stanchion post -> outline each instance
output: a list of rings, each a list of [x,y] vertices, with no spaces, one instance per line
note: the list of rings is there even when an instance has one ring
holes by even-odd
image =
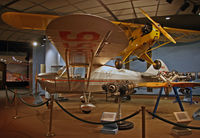
[[[15,119],[19,118],[18,113],[18,105],[17,94],[17,90],[14,90],[14,94],[15,98],[14,96],[15,100],[14,98],[15,110],[15,116],[13,116],[13,119]]]
[[[143,106],[141,107],[142,111],[142,138],[145,138],[145,106]]]
[[[54,96],[55,95],[51,94],[50,106],[50,110],[49,123],[49,129],[46,135],[48,137],[52,137],[56,135],[52,132],[52,118],[53,108]]]
[[[5,108],[8,108],[8,98],[6,95],[5,101]],[[8,93],[7,84],[6,86],[5,84],[5,90],[7,96]]]

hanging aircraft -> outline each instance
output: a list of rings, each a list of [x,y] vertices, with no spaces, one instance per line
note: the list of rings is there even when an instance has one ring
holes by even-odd
[[[170,82],[154,82],[140,83],[135,80],[140,80],[140,73],[121,69],[123,62],[130,54],[134,54],[139,58],[143,59],[152,64],[153,68],[159,71],[164,67],[160,60],[153,61],[146,53],[149,49],[159,38],[161,32],[171,41],[175,43],[175,41],[159,24],[155,22],[143,11],[142,11],[152,22],[152,28],[150,29],[144,25],[140,25],[131,23],[113,22],[103,18],[92,15],[82,14],[76,14],[59,17],[59,16],[35,14],[26,13],[8,12],[2,14],[2,19],[8,24],[17,28],[24,29],[45,30],[47,37],[54,45],[66,63],[66,67],[60,70],[56,73],[39,74],[36,78],[36,85],[38,81],[44,90],[45,88],[50,94],[59,93],[82,92],[86,103],[81,106],[83,111],[90,112],[93,106],[90,102],[91,92],[99,91],[100,86],[106,83],[114,82],[118,86],[122,84],[128,88],[128,91],[136,87],[169,87],[178,85],[180,83]],[[84,78],[73,75],[73,69],[77,67],[81,67],[86,69]],[[123,57],[122,60],[116,59],[116,68],[104,66],[106,62],[120,55]],[[186,82],[182,82],[180,87],[199,86],[199,83]],[[200,33],[196,31],[177,29],[175,30],[185,34],[194,33],[198,33],[198,38]],[[168,29],[173,32],[173,27]],[[111,72],[115,70],[115,74]]]
[[[131,55],[137,56],[137,59],[144,60],[148,63],[154,65],[154,68],[158,69],[161,67],[160,62],[152,60],[147,53],[150,51],[165,45],[171,42],[175,43],[178,42],[190,42],[200,40],[200,31],[191,30],[176,28],[167,27],[163,27],[158,23],[153,20],[146,12],[139,8],[141,11],[152,23],[151,25],[138,24],[132,23],[121,22],[111,21],[107,21],[114,24],[119,26],[121,31],[123,32],[123,37],[122,41],[125,46],[122,46],[119,53],[116,55],[122,57],[122,62],[121,59],[116,59],[116,67],[121,68],[123,64],[127,63],[126,59]],[[7,12],[2,14],[2,18],[4,22],[14,27],[21,29],[25,29],[42,30],[46,31],[47,36],[49,31],[48,26],[54,22],[61,19],[66,20],[63,18],[71,18],[71,14],[63,17],[52,15],[36,14],[13,12]],[[94,32],[84,32],[85,28],[77,27],[77,32],[70,32],[69,30],[63,31],[64,29],[58,27],[60,30],[59,35],[66,48],[69,43],[76,40],[79,41],[97,41],[101,41],[98,48],[98,51],[95,51],[96,57],[100,53],[103,48],[104,52],[108,46],[104,47],[104,45],[108,45],[111,41],[110,34],[112,37],[115,32],[112,32],[110,28],[105,28],[104,27],[105,31],[100,31],[101,37],[96,32],[100,30],[105,26],[99,22],[97,16],[92,16],[91,14],[91,18],[93,18],[95,26],[93,25]],[[89,19],[88,15],[72,15],[77,17],[82,16],[74,21],[77,22],[81,25],[82,21],[87,21]],[[64,57],[64,53],[56,46],[62,57]],[[158,46],[153,47],[156,42],[158,42]],[[88,36],[92,38],[90,39],[84,38]],[[65,22],[71,19],[69,19],[63,22],[67,23]],[[106,60],[110,59],[110,56]]]

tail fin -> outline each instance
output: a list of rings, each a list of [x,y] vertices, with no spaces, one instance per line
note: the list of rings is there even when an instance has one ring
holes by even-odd
[[[166,71],[167,73],[169,71],[168,67],[166,65],[162,60],[158,59],[156,60],[159,60],[161,63],[161,68],[157,70],[155,69],[154,68],[152,64],[148,69],[147,69],[145,73],[148,73],[153,75],[157,75],[158,72]]]

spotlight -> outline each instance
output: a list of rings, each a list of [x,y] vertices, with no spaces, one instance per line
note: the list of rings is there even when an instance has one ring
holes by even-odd
[[[184,11],[191,5],[187,2],[185,2],[181,7],[180,9],[183,11]]]
[[[12,58],[15,62],[16,60],[16,59],[13,55]]]
[[[165,1],[171,4],[173,0],[167,0]]]
[[[172,19],[169,17],[164,18],[167,20]]]
[[[199,5],[194,5],[192,12],[192,13],[197,14],[197,12],[199,9]]]
[[[36,47],[38,44],[35,40],[32,44],[34,44],[32,45]]]

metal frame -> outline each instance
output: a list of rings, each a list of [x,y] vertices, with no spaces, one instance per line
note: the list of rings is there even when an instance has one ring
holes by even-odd
[[[69,50],[67,48],[65,52],[66,58],[66,68],[68,80],[69,90],[70,92],[71,90],[70,78],[69,71]]]
[[[178,101],[180,109],[182,110],[180,111],[184,111],[184,108],[181,101],[177,91],[176,87],[173,87],[173,90],[176,97],[177,102]],[[161,88],[160,89],[159,94],[157,98],[157,99],[153,112],[153,114],[155,114],[157,110],[160,99],[161,95],[162,97],[162,93],[164,89],[163,87]],[[153,116],[153,118],[154,118],[154,117]]]
[[[89,103],[90,95],[91,97],[91,91],[89,94],[87,99],[86,95],[86,91],[87,93],[88,91],[90,80],[92,69],[93,64],[94,54],[93,50],[91,50],[91,58],[88,69],[87,78],[87,83],[86,88],[84,92],[84,96],[86,104],[87,103]]]
[[[49,127],[48,131],[46,135],[48,137],[52,137],[56,135],[54,134],[56,133],[52,132],[52,118],[53,114],[52,116],[53,112],[53,108],[54,96],[52,93],[51,95],[50,106],[49,104],[50,108],[49,121]]]

